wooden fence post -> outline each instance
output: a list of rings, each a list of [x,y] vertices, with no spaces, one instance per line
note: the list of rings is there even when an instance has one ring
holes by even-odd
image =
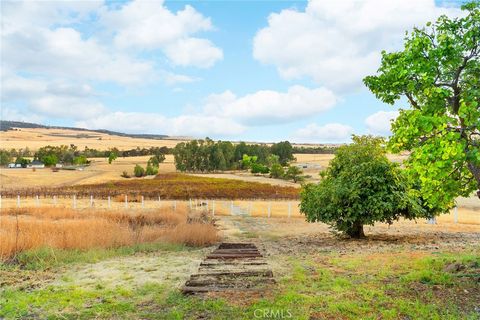
[[[233,200],[231,200],[230,209],[230,214],[233,215]]]
[[[93,207],[93,195],[91,195],[90,198],[90,207]]]
[[[57,204],[57,196],[55,195],[53,197],[53,201],[55,207]]]
[[[76,209],[77,205],[76,207],[76,195],[73,195],[73,202],[72,200],[73,204],[73,209]]]
[[[128,209],[128,197],[129,196],[125,195],[125,209]]]
[[[215,216],[215,200],[213,200],[212,205],[212,216]]]
[[[39,197],[40,196],[36,195],[36,206],[39,207],[40,205],[39,201]]]
[[[288,218],[291,218],[291,202],[289,202],[288,205]]]
[[[141,207],[144,208],[145,207],[144,204],[144,197],[142,194],[141,199]]]
[[[272,217],[271,216],[271,202],[269,202],[268,207],[268,218]]]
[[[17,195],[17,208],[20,208],[20,195]]]
[[[111,196],[109,195],[107,199],[107,206],[110,210],[111,204]]]

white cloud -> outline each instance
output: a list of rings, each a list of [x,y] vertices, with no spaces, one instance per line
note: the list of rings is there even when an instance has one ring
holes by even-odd
[[[391,122],[397,118],[400,112],[397,111],[380,111],[371,115],[365,119],[365,123],[369,132],[369,133],[381,135],[388,135],[392,132],[390,131],[391,127]]]
[[[312,123],[305,127],[298,130],[292,135],[292,140],[298,142],[322,143],[329,142],[345,142],[349,139],[352,134],[354,129],[350,126],[338,123],[330,123],[322,126]]]
[[[3,45],[2,50],[2,62],[12,70],[43,76],[89,81],[108,81],[123,84],[129,84],[142,83],[153,77],[153,64],[150,62],[137,60],[121,52],[111,50],[94,39],[83,39],[81,33],[71,28],[58,28],[54,30],[39,27],[26,30],[22,29],[2,34]]]
[[[30,100],[30,109],[37,113],[45,115],[54,118],[83,119],[89,119],[101,115],[106,109],[102,104],[96,101],[72,96],[44,95],[41,97]]]
[[[213,116],[197,115],[184,115],[170,118],[154,113],[128,112],[112,112],[88,120],[76,122],[76,126],[94,129],[107,129],[128,132],[157,133],[160,134],[203,137],[207,135],[223,136],[236,135],[244,132],[245,127],[232,120]]]
[[[310,116],[321,113],[333,107],[337,101],[336,97],[330,90],[323,88],[312,89],[301,86],[292,86],[285,92],[281,92],[270,90],[263,90],[240,97],[238,97],[230,91],[226,91],[221,94],[210,95],[207,100],[204,110],[205,114],[215,115],[236,120],[242,123],[253,125],[281,123],[285,123],[290,122]]]
[[[30,112],[22,112],[22,111],[15,108],[10,107],[6,107],[2,104],[0,107],[0,119],[3,120],[18,121],[36,123],[42,123],[45,119],[45,118],[37,114]]]
[[[168,58],[176,65],[185,66],[189,66],[191,65],[203,68],[208,68],[214,65],[216,61],[223,59],[223,54],[222,50],[214,46],[210,41],[205,39],[190,38],[188,39],[181,39],[169,45],[165,48],[165,52]]]
[[[182,10],[175,13],[171,12],[164,6],[163,1],[140,1],[136,0],[126,4],[118,10],[104,10],[101,16],[101,20],[106,27],[114,33],[114,42],[117,47],[140,50],[150,50],[161,49],[174,65],[199,67],[206,68],[213,66],[216,61],[223,59],[223,52],[209,40],[192,37],[196,33],[213,29],[210,18],[206,18],[192,7],[188,5]]]
[[[437,7],[434,0],[407,1],[403,0],[360,0],[324,1],[320,0],[309,2],[305,10],[287,9],[271,14],[268,19],[268,26],[258,31],[254,39],[253,57],[263,63],[275,65],[282,78],[297,79],[305,76],[310,77],[322,85],[341,90],[346,90],[361,86],[363,77],[374,72],[378,68],[381,50],[399,48],[406,30],[410,30],[415,25],[423,25],[427,21],[431,21],[443,13],[451,16],[460,15],[459,9]]]

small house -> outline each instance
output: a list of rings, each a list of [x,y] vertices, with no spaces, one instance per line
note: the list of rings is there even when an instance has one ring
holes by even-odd
[[[45,167],[44,163],[38,160],[35,160],[33,161],[26,166],[29,168],[43,168]]]

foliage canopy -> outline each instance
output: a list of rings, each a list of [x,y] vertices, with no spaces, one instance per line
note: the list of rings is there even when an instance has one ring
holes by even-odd
[[[381,101],[392,104],[404,97],[411,107],[402,111],[392,125],[393,135],[388,145],[393,152],[410,151],[411,155],[406,163],[408,172],[417,185],[418,192],[430,208],[445,211],[454,205],[454,200],[458,195],[467,196],[476,189],[480,189],[480,1],[465,4],[462,8],[466,14],[459,18],[440,17],[435,23],[428,23],[425,28],[416,28],[408,34],[402,51],[389,53],[383,52],[381,65],[376,75],[367,77],[363,80],[368,87]]]
[[[408,180],[398,165],[389,161],[382,145],[384,139],[368,136],[353,136],[354,143],[340,147],[327,170],[321,173],[322,179],[319,184],[306,184],[301,193],[300,209],[309,222],[321,221],[328,224],[336,231],[343,232],[352,237],[363,237],[363,225],[372,225],[377,222],[391,223],[401,217],[409,219],[428,216],[430,213],[422,207],[421,201],[410,192]]]

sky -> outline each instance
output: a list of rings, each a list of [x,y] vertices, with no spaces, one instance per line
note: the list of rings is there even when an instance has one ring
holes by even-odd
[[[461,15],[459,2],[442,2],[430,0],[389,0],[247,1],[85,1],[1,1],[1,119],[126,132],[165,134],[174,136],[267,142],[286,140],[307,143],[333,143],[348,142],[352,134],[389,135],[390,121],[398,115],[398,108],[408,108],[404,101],[392,106],[379,102],[363,84],[362,79],[378,70],[382,50],[392,51],[401,49],[405,32],[445,14],[452,17]]]

